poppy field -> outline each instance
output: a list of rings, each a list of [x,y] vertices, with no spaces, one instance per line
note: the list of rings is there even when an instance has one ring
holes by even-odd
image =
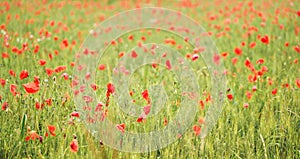
[[[0,158],[232,158],[300,158],[300,2],[291,0],[265,1],[252,0],[242,1],[230,1],[214,0],[210,1],[184,0],[118,0],[84,1],[14,1],[0,2]],[[165,21],[167,29],[161,27]]]

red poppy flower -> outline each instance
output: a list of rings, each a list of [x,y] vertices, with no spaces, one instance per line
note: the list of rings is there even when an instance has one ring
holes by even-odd
[[[249,48],[254,48],[256,46],[256,42],[252,42],[249,44]]]
[[[248,91],[246,91],[246,95],[249,101],[252,97],[252,93]]]
[[[249,106],[249,104],[248,103],[244,103],[243,107],[246,108],[250,107]]]
[[[137,58],[138,54],[137,55],[136,51],[133,50],[131,54],[132,59],[133,58]]]
[[[298,46],[294,46],[294,50],[298,53],[300,53],[300,47]]]
[[[65,38],[62,42],[62,44],[66,47],[68,47],[69,43],[68,45],[68,40],[66,39]]]
[[[58,66],[55,68],[55,72],[58,73],[63,71],[66,70],[66,66]]]
[[[118,43],[114,40],[112,40],[111,43],[111,45],[116,45]]]
[[[5,101],[2,105],[2,110],[6,110],[8,107],[8,103],[6,102]]]
[[[285,46],[288,47],[289,46],[289,42],[285,42]]]
[[[5,58],[9,58],[9,54],[5,53],[2,53],[2,58],[4,59]]]
[[[149,105],[150,102],[150,98],[149,97],[148,90],[144,90],[142,93],[143,98],[148,102]]]
[[[166,117],[164,117],[164,125],[165,127],[168,123],[168,121]]]
[[[198,54],[194,54],[192,57],[192,61],[194,61],[198,59],[199,57],[199,55]]]
[[[51,125],[50,125],[47,127],[49,131],[52,136],[56,136],[55,132],[56,128],[55,126]]]
[[[165,39],[164,43],[165,42],[167,44],[175,45],[176,43],[177,42],[173,39]]]
[[[116,127],[117,129],[123,133],[124,133],[125,129],[125,124],[123,123],[121,124],[117,124]]]
[[[52,99],[50,98],[48,99],[45,100],[45,101],[48,106],[51,106],[52,104]]]
[[[256,63],[259,64],[263,64],[264,63],[264,59],[260,58],[259,61],[258,59]]]
[[[298,63],[298,59],[294,59],[293,63],[296,64]]]
[[[64,73],[60,76],[64,78],[64,80],[68,80],[69,79],[69,75],[66,73]]]
[[[237,47],[234,49],[235,54],[237,55],[241,55],[242,53],[242,49],[241,49]]]
[[[133,35],[129,35],[128,38],[128,40],[132,41],[134,39]]]
[[[166,67],[169,71],[172,67],[171,66],[170,60],[166,60]]]
[[[231,60],[234,66],[237,62],[239,60],[236,58],[232,58],[232,60]]]
[[[221,56],[226,57],[228,56],[228,53],[227,52],[223,52],[222,54],[221,52]]]
[[[246,43],[245,42],[241,42],[241,46],[245,46]]]
[[[16,76],[15,72],[13,70],[9,70],[9,74],[14,77]]]
[[[10,87],[10,91],[13,95],[14,97],[17,93],[16,91],[17,89],[17,85],[13,84],[11,84]]]
[[[106,118],[108,110],[107,109],[104,111],[102,111],[101,118],[101,119],[99,120],[104,121],[105,117]]]
[[[203,118],[199,118],[198,121],[199,124],[204,124],[205,123],[205,119]]]
[[[48,56],[50,59],[51,61],[53,59],[53,55],[50,53],[49,52]]]
[[[44,66],[46,64],[46,60],[41,59],[40,61],[39,59],[39,65]]]
[[[106,68],[104,64],[100,64],[98,68],[100,70],[105,70],[105,68]]]
[[[146,114],[143,112],[138,118],[136,121],[138,122],[142,122],[146,117]]]
[[[0,83],[2,86],[3,88],[5,86],[6,82],[6,80],[0,78]]]
[[[53,73],[55,71],[50,68],[46,68],[45,70],[48,76],[51,76]]]
[[[151,109],[151,105],[148,105],[143,108],[145,115],[148,115],[149,114]]]
[[[252,65],[249,59],[247,58],[244,64],[245,64],[246,67],[250,68]]]
[[[255,82],[257,79],[257,75],[253,74],[255,75],[249,75],[248,78],[249,82]]]
[[[200,100],[199,103],[201,107],[201,109],[204,109],[204,104],[203,100]]]
[[[265,36],[261,38],[261,42],[265,44],[269,44],[269,38],[266,34]]]
[[[289,88],[289,84],[288,83],[284,83],[283,85],[282,83],[282,87]]]
[[[104,104],[102,102],[98,102],[95,109],[95,112],[101,111]]]
[[[108,96],[116,91],[115,90],[113,83],[112,85],[112,83],[108,83],[107,88],[107,94]]]
[[[93,101],[93,98],[91,96],[85,95],[87,96],[83,96],[83,98],[86,103],[89,103]]]
[[[21,70],[20,76],[20,80],[22,80],[28,77],[28,71],[24,70],[22,72]]]
[[[118,56],[119,56],[119,58],[123,57],[125,53],[124,52],[120,52]]]
[[[220,64],[220,56],[217,54],[215,54],[213,58],[214,63],[218,65]]]
[[[155,63],[150,64],[152,65],[152,68],[157,68],[158,65]]]
[[[277,94],[277,89],[276,88],[272,90],[272,94],[275,95]]]
[[[196,125],[194,125],[193,128],[194,132],[197,136],[200,135],[201,131],[201,127],[200,127]]]
[[[254,87],[253,85],[252,90],[254,93],[257,89],[257,87],[255,86]]]
[[[38,76],[34,76],[34,83],[36,84],[40,84],[39,77]]]
[[[296,79],[296,83],[299,88],[300,88],[300,79]]]
[[[79,118],[80,116],[79,112],[75,111],[71,113],[72,118],[73,117],[75,117]]]
[[[267,66],[263,66],[261,69],[262,72],[264,73],[268,71],[268,67]]]
[[[28,135],[29,136],[25,137],[25,141],[33,140],[38,139],[39,139],[40,136],[38,135],[36,131],[30,131],[27,133]]]
[[[71,152],[75,152],[74,153],[78,152],[79,148],[77,139],[75,138],[71,141],[70,146],[70,148]]]
[[[91,84],[90,86],[95,92],[97,90],[98,86],[95,84]]]
[[[29,93],[33,94],[34,93],[38,92],[40,87],[39,88],[39,84],[35,82],[30,83],[24,84],[23,85],[23,86],[26,92]]]
[[[234,98],[232,94],[228,94],[227,97],[230,101],[231,100]]]
[[[40,110],[43,109],[44,105],[44,103],[35,102],[37,103],[35,105],[36,109]]]

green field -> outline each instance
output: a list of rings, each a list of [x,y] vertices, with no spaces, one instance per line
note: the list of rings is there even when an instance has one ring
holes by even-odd
[[[260,158],[300,158],[300,5],[300,1],[258,1],[227,1],[215,0],[211,1],[175,0],[102,0],[98,2],[86,1],[35,1],[18,1],[0,2],[0,107],[0,158],[145,158]],[[77,63],[82,44],[88,41],[87,37],[92,36],[95,28],[116,14],[125,11],[145,7],[160,7],[175,10],[193,19],[205,29],[205,35],[213,41],[218,50],[212,59],[226,68],[222,71],[226,76],[223,103],[218,107],[223,109],[216,123],[203,139],[200,134],[205,122],[205,116],[214,101],[212,90],[218,84],[211,82],[212,74],[201,55],[206,52],[198,52],[190,41],[173,32],[156,28],[144,28],[122,33],[108,42],[101,58],[95,66],[96,72],[84,75],[87,81],[90,75],[95,76],[92,87],[97,99],[85,98],[87,105],[80,105],[74,100],[76,96],[82,94],[86,88],[76,87],[77,77],[74,73],[79,67]],[[97,135],[93,135],[87,125],[94,120],[84,113],[85,110],[94,109],[99,106],[101,119],[110,121],[116,126],[115,131],[119,133],[121,140],[123,132],[142,133],[163,129],[174,120],[186,98],[180,88],[185,86],[188,81],[183,81],[175,75],[180,64],[168,66],[168,53],[157,56],[162,65],[152,61],[134,70],[126,82],[128,85],[127,96],[133,104],[140,105],[140,109],[145,111],[145,106],[151,105],[151,116],[134,117],[121,110],[117,100],[119,88],[114,80],[115,68],[123,59],[138,59],[143,51],[147,53],[154,44],[164,46],[176,51],[193,71],[198,85],[196,105],[190,106],[198,110],[195,117],[183,134],[170,134],[179,136],[177,140],[160,149],[144,153],[124,152],[113,148]],[[160,111],[152,102],[163,96],[168,96]],[[163,86],[165,92],[151,91],[153,85]],[[102,104],[90,106],[88,100]],[[108,86],[109,82],[113,84],[117,92]],[[120,72],[126,74],[128,70],[121,68]],[[131,51],[134,49],[139,50],[136,54]],[[109,128],[102,127],[101,131]],[[200,59],[193,59],[197,55]],[[153,115],[154,110],[158,113]],[[129,66],[133,65],[127,61]]]

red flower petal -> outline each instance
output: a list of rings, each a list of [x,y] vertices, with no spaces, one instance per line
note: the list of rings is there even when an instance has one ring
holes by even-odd
[[[73,139],[70,144],[70,148],[71,152],[78,152],[78,150],[79,148],[77,139]]]
[[[28,77],[28,71],[24,70],[22,72],[21,70],[20,76],[20,80],[22,80]]]
[[[201,131],[201,127],[200,127],[196,125],[194,125],[193,128],[194,132],[197,136],[200,135]]]
[[[166,67],[169,71],[172,67],[171,66],[170,60],[167,60],[166,63]]]
[[[5,79],[1,79],[0,77],[0,83],[2,86],[3,88],[5,86],[6,82],[6,80]]]
[[[52,125],[50,125],[47,127],[49,131],[52,136],[56,136],[55,132],[54,132],[56,129],[56,127]]]
[[[275,95],[277,94],[277,89],[276,88],[272,90],[272,94]]]
[[[40,61],[39,59],[39,65],[44,66],[46,64],[46,60],[41,59]]]
[[[146,105],[143,109],[146,116],[147,115],[150,113],[151,107],[149,104],[147,107]]]
[[[123,133],[124,133],[125,129],[125,124],[123,123],[121,124],[117,124],[116,128]]]
[[[300,79],[296,79],[296,83],[299,88],[300,88]]]
[[[241,49],[237,47],[237,48],[234,49],[235,54],[237,55],[241,55],[242,53],[242,49]]]
[[[8,107],[8,103],[6,102],[5,101],[2,105],[2,110],[6,110]]]
[[[74,112],[71,113],[71,116],[79,118],[80,116],[79,112],[74,111]]]
[[[232,94],[228,94],[227,97],[230,101],[231,100],[233,99],[233,95]]]
[[[11,84],[10,87],[10,91],[13,95],[14,96],[17,94],[16,89],[17,89],[17,85],[13,84]]]
[[[23,86],[26,92],[29,93],[33,93],[31,94],[38,92],[39,90],[39,85],[36,83],[32,82],[32,83],[23,84]]]

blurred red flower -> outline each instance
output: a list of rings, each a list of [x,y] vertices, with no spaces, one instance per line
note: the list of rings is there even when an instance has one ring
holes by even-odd
[[[116,127],[117,129],[123,133],[124,133],[125,129],[125,124],[123,123],[121,124],[117,124]]]
[[[1,78],[0,79],[0,83],[2,87],[4,87],[6,83],[6,80]]]
[[[237,55],[241,55],[242,53],[242,49],[241,49],[237,47],[234,49],[235,54]]]
[[[266,34],[265,36],[261,38],[261,42],[265,44],[269,44],[269,38]]]
[[[74,153],[78,152],[79,148],[77,139],[75,138],[71,141],[70,146],[70,148],[71,152],[75,152]]]
[[[33,140],[38,139],[39,139],[39,136],[36,131],[31,131],[27,132],[28,136],[26,138],[25,136],[25,141]]]
[[[200,135],[201,131],[201,127],[200,127],[196,125],[194,125],[193,128],[194,132],[197,136]]]
[[[296,79],[296,83],[299,88],[300,88],[300,79]]]
[[[10,87],[10,91],[13,95],[14,97],[17,93],[17,90],[16,92],[17,88],[17,85],[13,84],[11,84]]]
[[[26,70],[22,70],[20,74],[20,80],[22,80],[28,77],[28,71]]]
[[[29,93],[33,94],[34,93],[38,92],[40,88],[38,83],[36,82],[30,82],[32,83],[23,84],[23,86],[26,92]]]
[[[228,94],[227,97],[230,101],[231,100],[234,98],[232,94]]]
[[[40,61],[39,59],[39,65],[44,66],[46,64],[46,60],[41,59]]]
[[[6,102],[5,101],[2,105],[2,110],[6,110],[8,107],[8,103]]]
[[[272,94],[275,95],[277,94],[277,89],[276,88],[272,90]]]

